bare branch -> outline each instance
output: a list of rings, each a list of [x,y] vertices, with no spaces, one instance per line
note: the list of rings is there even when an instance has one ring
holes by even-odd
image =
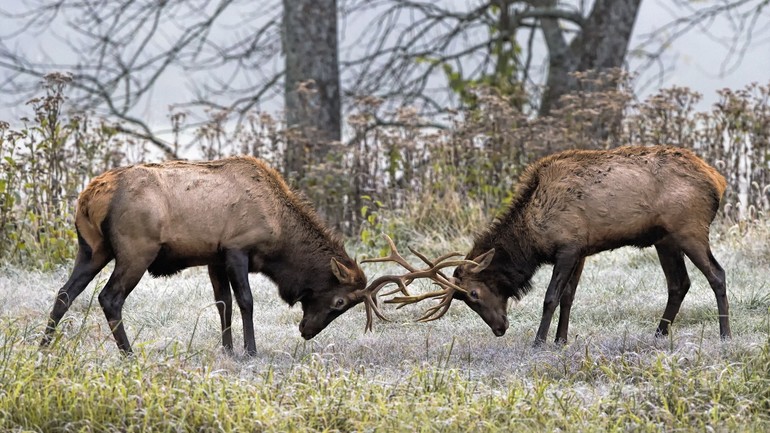
[[[632,49],[636,54],[640,54],[646,59],[638,69],[641,72],[657,66],[658,72],[658,84],[662,83],[667,67],[661,67],[663,55],[676,40],[696,29],[701,36],[709,38],[714,44],[724,47],[726,54],[720,69],[720,75],[727,74],[740,64],[746,52],[757,34],[763,31],[767,32],[767,27],[758,30],[757,25],[763,17],[767,20],[768,2],[764,0],[713,0],[711,5],[706,5],[702,2],[695,6],[686,1],[676,0],[668,7],[670,15],[678,17],[649,33],[641,35],[639,44]],[[719,19],[726,20],[733,31],[727,35],[713,33],[710,26]]]
[[[192,88],[198,87],[197,97],[176,103],[202,107],[220,100],[236,100],[230,108],[244,112],[262,99],[276,94],[283,72],[272,70],[271,59],[277,55],[280,44],[280,2],[275,1],[257,8],[230,0],[196,0],[188,2],[174,2],[150,0],[110,0],[98,3],[61,0],[54,3],[40,0],[27,0],[12,10],[0,10],[0,17],[18,20],[24,23],[6,32],[0,31],[0,68],[2,75],[0,91],[26,99],[35,90],[41,77],[52,71],[69,71],[74,77],[72,87],[75,91],[68,100],[76,109],[87,110],[99,108],[106,109],[106,115],[128,122],[125,129],[136,136],[149,140],[165,153],[170,150],[137,113],[141,106],[151,102],[168,81],[187,81]],[[10,45],[14,38],[20,41],[34,34],[55,39],[73,55],[57,54],[51,62],[40,62],[25,52],[13,50]],[[243,84],[248,82],[255,93],[245,94]],[[217,80],[201,79],[207,75],[211,78],[229,77]],[[60,62],[69,57],[76,60]]]

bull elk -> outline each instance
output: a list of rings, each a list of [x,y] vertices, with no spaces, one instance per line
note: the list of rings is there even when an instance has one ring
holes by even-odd
[[[667,282],[668,300],[655,335],[666,335],[691,284],[684,261],[686,255],[706,277],[716,297],[721,338],[731,337],[724,271],[712,254],[709,243],[709,227],[717,212],[726,186],[725,178],[689,150],[664,146],[642,147],[627,146],[609,150],[570,150],[543,158],[530,165],[520,177],[516,196],[505,214],[477,236],[464,264],[455,268],[453,277],[448,281],[435,280],[444,289],[417,296],[400,296],[387,301],[404,305],[432,298],[442,299],[440,305],[431,309],[419,320],[435,320],[446,312],[452,299],[461,299],[485,321],[497,336],[503,336],[508,327],[507,306],[509,298],[521,299],[529,290],[532,276],[542,264],[553,264],[552,276],[545,295],[542,318],[535,339],[536,346],[545,341],[556,306],[560,308],[556,337],[557,342],[567,342],[570,311],[586,257],[604,251],[626,246],[644,247],[655,246]]]
[[[311,207],[285,183],[277,171],[253,157],[235,157],[209,162],[170,162],[129,166],[111,170],[93,179],[79,197],[75,217],[78,251],[72,273],[56,297],[41,344],[48,345],[59,322],[74,300],[103,267],[115,259],[114,269],[98,298],[119,349],[126,354],[132,350],[123,325],[122,312],[124,301],[147,270],[154,277],[171,275],[187,267],[207,265],[222,328],[222,342],[225,349],[232,350],[231,319],[232,309],[231,287],[241,312],[246,353],[256,354],[252,312],[253,301],[247,274],[261,272],[276,283],[281,298],[291,306],[299,301],[304,312],[298,329],[305,340],[314,337],[338,316],[362,301],[366,303],[367,329],[371,328],[372,311],[382,317],[372,297],[380,287],[367,288],[365,275],[356,262],[348,256],[339,237],[324,225]]]

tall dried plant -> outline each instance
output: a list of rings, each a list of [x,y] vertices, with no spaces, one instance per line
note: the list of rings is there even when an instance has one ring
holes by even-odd
[[[330,222],[349,234],[358,234],[365,243],[374,245],[383,230],[398,240],[424,236],[440,239],[458,233],[471,233],[487,224],[511,199],[519,173],[530,161],[567,148],[607,148],[627,144],[666,144],[691,148],[724,174],[729,183],[722,215],[727,223],[740,226],[765,217],[770,206],[770,86],[750,85],[743,89],[719,91],[720,100],[708,111],[697,111],[700,95],[682,86],[664,89],[643,101],[634,100],[628,76],[619,71],[606,74],[585,73],[578,76],[582,90],[565,97],[549,117],[539,117],[523,111],[515,96],[489,87],[471,87],[473,105],[447,113],[440,123],[418,116],[417,111],[405,106],[392,113],[384,113],[381,99],[361,98],[352,108],[347,125],[347,143],[332,143],[323,160],[311,160],[300,177],[288,176]],[[91,177],[109,168],[150,158],[143,141],[122,135],[119,126],[81,114],[65,115],[67,75],[51,74],[43,84],[44,95],[29,102],[35,117],[23,120],[23,127],[15,129],[0,121],[0,260],[54,264],[71,257],[74,247],[71,217],[77,194]],[[309,153],[313,136],[298,140],[281,119],[260,111],[241,113],[210,111],[208,119],[196,128],[197,149],[185,149],[200,158],[210,159],[245,153],[265,159],[278,170],[284,171],[287,146],[301,144]],[[171,113],[176,147],[181,133],[186,127],[187,113]],[[609,80],[617,86],[605,86],[602,80]]]
[[[48,74],[42,84],[44,95],[27,102],[35,115],[31,118],[21,118],[22,127],[14,130],[9,123],[0,123],[0,259],[28,265],[51,266],[69,259],[73,255],[76,244],[74,228],[71,220],[77,195],[91,177],[107,169],[127,163],[127,153],[132,152],[143,158],[142,145],[120,137],[115,128],[100,120],[92,120],[83,114],[66,117],[64,112],[65,90],[72,78],[65,74]]]

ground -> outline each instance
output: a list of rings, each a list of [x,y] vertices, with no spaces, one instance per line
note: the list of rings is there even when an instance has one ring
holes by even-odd
[[[42,352],[36,346],[56,291],[65,282],[69,269],[46,273],[9,267],[0,269],[0,320],[4,329],[0,372],[8,386],[0,412],[15,414],[0,423],[4,429],[98,429],[84,420],[102,419],[101,429],[127,429],[143,430],[137,419],[156,429],[219,430],[222,415],[245,410],[243,418],[227,418],[235,429],[239,420],[260,430],[303,429],[310,430],[380,430],[419,427],[423,430],[532,430],[544,428],[640,431],[667,428],[700,431],[704,428],[760,430],[769,425],[767,364],[770,345],[770,291],[766,280],[770,251],[765,237],[726,230],[713,237],[714,255],[727,272],[733,340],[720,341],[715,297],[702,275],[687,262],[693,284],[668,339],[653,335],[666,301],[665,281],[653,249],[624,248],[588,258],[573,307],[568,344],[532,347],[551,267],[547,266],[536,273],[531,294],[509,308],[510,328],[505,336],[496,338],[479,317],[459,301],[441,320],[423,324],[413,322],[426,306],[383,307],[392,321],[375,323],[374,332],[364,334],[364,305],[352,308],[311,341],[303,341],[297,328],[302,315],[299,305],[290,307],[281,301],[274,286],[262,276],[252,276],[258,354],[254,358],[243,355],[240,315],[234,314],[236,355],[225,354],[219,346],[219,321],[204,269],[192,269],[170,278],[153,279],[147,276],[129,297],[123,313],[128,335],[138,355],[127,362],[120,356],[95,297],[107,278],[106,272],[79,297],[66,316],[54,348]],[[164,416],[155,417],[146,404],[166,385],[190,399],[186,407],[205,407],[196,418],[172,418],[182,408],[166,407]],[[139,419],[102,411],[101,401],[132,396],[142,401]],[[85,404],[100,416],[67,411],[66,399],[79,387],[87,388]],[[230,403],[219,409],[209,400],[222,387],[222,400],[246,393],[259,401]],[[380,265],[362,265],[370,278],[397,269]],[[113,380],[124,389],[120,396],[93,383]],[[203,393],[180,391],[172,386],[179,381]],[[30,384],[50,390],[39,395],[25,390]],[[69,418],[68,423],[51,424],[50,417]],[[550,338],[555,332],[557,317],[552,324]],[[157,376],[143,377],[150,370]]]

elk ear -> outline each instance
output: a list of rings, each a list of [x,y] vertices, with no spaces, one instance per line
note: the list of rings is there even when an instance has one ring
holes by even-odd
[[[333,273],[340,283],[345,284],[353,284],[355,281],[355,274],[352,270],[341,263],[336,258],[332,257],[330,262],[331,268]]]
[[[495,249],[493,248],[488,251],[480,255],[472,260],[478,264],[467,270],[471,273],[478,273],[482,271],[488,267],[491,262],[493,257],[495,253]]]

